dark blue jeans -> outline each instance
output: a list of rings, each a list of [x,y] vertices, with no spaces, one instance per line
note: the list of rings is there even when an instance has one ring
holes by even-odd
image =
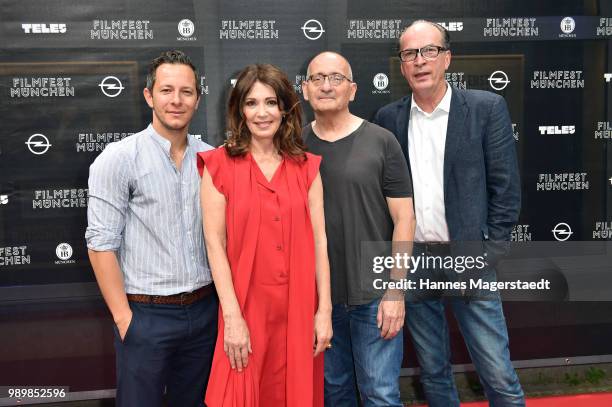
[[[218,300],[215,294],[212,294],[188,306],[149,304],[130,302],[133,317],[123,341],[119,337],[118,331],[115,326],[115,339],[117,382],[116,406],[121,407],[133,407],[138,406],[161,407],[165,396],[168,407],[202,407],[210,370],[217,331]]]
[[[364,407],[383,406],[390,407],[401,406],[398,380],[403,356],[403,335],[401,331],[395,338],[388,340],[381,338],[376,319],[380,299],[367,304],[354,306],[343,304],[334,305],[332,315],[333,331],[332,348],[325,352],[325,407],[354,407],[358,406],[356,393],[358,388]]]
[[[454,314],[472,360],[491,406],[498,407],[524,407],[525,403],[522,389],[510,359],[508,335],[501,301],[497,292],[492,296],[490,292],[487,299],[471,300],[461,297],[451,297],[444,299],[440,296],[431,296],[419,301],[406,301],[406,323],[412,337],[421,370],[421,381],[430,407],[459,407],[459,400],[453,377],[450,360],[451,356],[448,329],[445,313],[445,304],[451,307]],[[484,280],[492,281],[496,279],[494,269],[481,276]],[[443,278],[438,274],[438,280]]]

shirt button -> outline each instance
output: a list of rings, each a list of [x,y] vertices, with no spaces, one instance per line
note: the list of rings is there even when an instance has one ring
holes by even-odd
[[[273,218],[273,221],[280,221],[280,217],[276,216]]]
[[[276,248],[279,252],[280,251],[282,250],[282,246],[281,245],[277,245]]]

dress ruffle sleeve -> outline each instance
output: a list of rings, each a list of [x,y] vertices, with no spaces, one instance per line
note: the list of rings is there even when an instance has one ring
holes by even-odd
[[[317,175],[318,174],[320,165],[322,160],[322,156],[312,154],[310,153],[306,153],[307,157],[306,166],[306,175],[307,185],[308,189],[309,189]]]
[[[224,147],[219,147],[213,150],[197,153],[197,168],[201,178],[203,174],[204,167],[206,167],[210,175],[215,188],[224,195],[227,195],[224,188],[223,175],[223,171],[221,171],[228,159],[227,154]]]

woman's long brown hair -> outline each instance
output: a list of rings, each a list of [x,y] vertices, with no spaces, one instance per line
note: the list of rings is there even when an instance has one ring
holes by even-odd
[[[243,112],[245,98],[257,81],[269,86],[274,90],[279,104],[279,108],[283,116],[280,126],[275,135],[273,141],[275,146],[279,152],[292,158],[305,159],[306,148],[301,136],[302,118],[299,99],[287,77],[278,67],[270,64],[253,64],[247,66],[240,74],[230,95],[227,115],[228,137],[225,143],[225,148],[230,156],[244,156],[249,150],[251,139],[251,134],[246,124]]]

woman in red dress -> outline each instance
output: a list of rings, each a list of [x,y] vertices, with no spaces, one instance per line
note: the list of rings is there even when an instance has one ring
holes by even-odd
[[[319,172],[320,157],[307,153],[301,138],[301,115],[297,96],[285,74],[273,65],[264,64],[247,66],[239,76],[230,97],[228,111],[229,138],[224,146],[198,155],[198,165],[202,176],[201,197],[206,245],[210,266],[220,301],[219,332],[205,401],[208,407],[280,407],[323,406],[323,352],[329,345],[332,334],[330,284],[323,209],[323,189]]]

